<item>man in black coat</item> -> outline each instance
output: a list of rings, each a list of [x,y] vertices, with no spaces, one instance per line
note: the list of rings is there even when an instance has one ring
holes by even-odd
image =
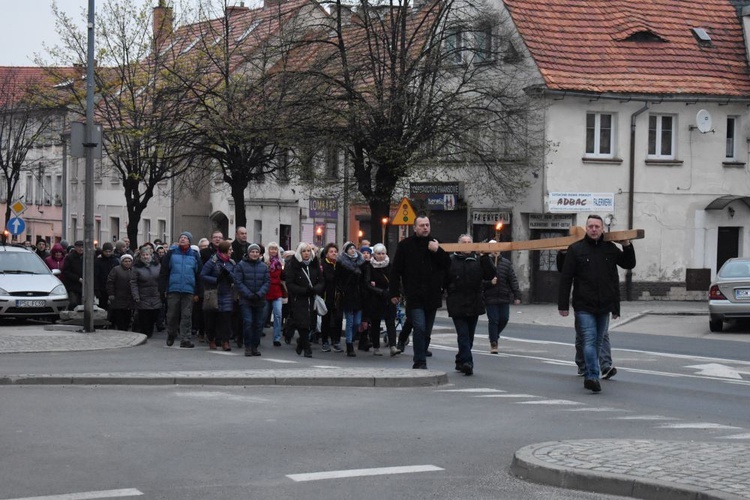
[[[577,323],[583,337],[586,368],[584,387],[598,393],[601,389],[599,378],[600,369],[599,354],[604,334],[608,329],[610,313],[614,319],[619,318],[619,279],[617,266],[626,269],[633,269],[636,264],[635,252],[629,240],[620,241],[622,250],[613,243],[604,241],[603,234],[604,223],[599,215],[589,215],[586,224],[586,234],[583,240],[569,246],[562,271],[559,288],[558,305],[559,314],[564,317],[569,315],[571,285],[573,289],[573,297],[572,301]]]
[[[439,245],[438,241],[430,238],[430,221],[427,216],[421,215],[415,219],[413,235],[399,242],[394,258],[391,274],[389,294],[394,305],[399,302],[402,285],[406,303],[406,313],[413,326],[414,369],[426,369],[426,354],[437,309],[442,306],[442,287],[445,273],[450,265],[450,257]]]
[[[111,270],[121,264],[120,260],[114,256],[114,251],[112,243],[106,241],[102,246],[102,250],[101,255],[94,260],[94,268],[95,294],[98,299],[98,304],[100,308],[107,310],[109,309],[107,286],[107,279]]]
[[[74,248],[65,258],[63,268],[63,283],[68,293],[69,299],[69,309],[72,310],[77,306],[82,304],[83,261],[84,243],[82,240],[75,241]]]

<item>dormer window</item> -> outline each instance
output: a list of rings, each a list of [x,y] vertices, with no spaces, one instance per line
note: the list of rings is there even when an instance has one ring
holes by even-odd
[[[704,28],[695,27],[691,28],[691,32],[695,38],[698,42],[700,46],[712,46],[712,41],[710,36]]]
[[[665,39],[664,39],[652,31],[648,30],[640,30],[642,31],[637,31],[629,35],[624,41],[639,42],[665,42]]]

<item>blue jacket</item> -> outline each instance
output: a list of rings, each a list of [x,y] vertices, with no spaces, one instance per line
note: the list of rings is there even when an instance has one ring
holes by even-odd
[[[177,293],[198,294],[197,286],[199,273],[201,268],[201,260],[198,252],[188,247],[184,253],[177,245],[173,245],[160,261],[161,265],[159,289],[161,293]]]
[[[218,288],[218,311],[223,312],[231,312],[233,309],[233,291],[232,287],[233,281],[232,274],[236,266],[233,260],[223,261],[215,254],[207,260],[202,269],[200,275],[204,285],[204,289]]]
[[[242,259],[235,267],[232,276],[237,290],[240,296],[240,300],[251,305],[259,305],[264,304],[265,297],[270,287],[270,276],[268,266],[261,260],[251,261],[248,259]]]

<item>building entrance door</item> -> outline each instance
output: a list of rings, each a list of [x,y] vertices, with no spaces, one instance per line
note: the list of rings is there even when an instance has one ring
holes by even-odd
[[[557,250],[541,250],[532,252],[532,263],[533,267],[532,278],[532,302],[537,303],[557,303],[559,283],[559,273],[556,267],[556,262]],[[566,231],[532,231],[531,239],[539,239],[568,236]]]
[[[740,227],[718,227],[717,250],[717,262],[716,271],[718,271],[728,258],[739,257],[739,249]]]

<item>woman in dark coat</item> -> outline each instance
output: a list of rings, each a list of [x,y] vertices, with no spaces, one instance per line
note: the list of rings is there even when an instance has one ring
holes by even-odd
[[[130,326],[134,305],[133,297],[131,291],[131,276],[133,257],[128,254],[124,254],[120,259],[120,264],[111,270],[108,275],[106,284],[106,288],[108,295],[112,322],[117,330],[127,331]]]
[[[341,304],[346,322],[346,333],[347,356],[356,356],[353,344],[355,336],[362,322],[363,295],[365,286],[364,277],[365,260],[352,242],[346,242],[343,247],[344,252],[338,257],[337,272],[337,283],[342,295]]]
[[[332,350],[335,352],[343,352],[340,345],[341,335],[343,320],[343,312],[340,307],[341,299],[341,294],[337,287],[336,276],[336,271],[338,255],[338,246],[334,243],[328,243],[321,254],[321,266],[325,288],[323,296],[328,310],[327,314],[321,318],[321,332],[322,344],[321,351],[328,352]]]
[[[373,257],[365,267],[365,282],[369,292],[370,330],[370,339],[374,348],[374,355],[380,355],[380,322],[384,321],[387,333],[391,357],[400,353],[396,346],[396,329],[395,325],[396,311],[396,305],[391,302],[389,295],[390,263],[384,244],[378,243],[373,248]]]
[[[160,271],[160,265],[154,258],[153,252],[149,247],[144,245],[139,252],[137,260],[132,270],[131,275],[130,287],[135,306],[138,311],[138,324],[141,332],[148,337],[152,336],[155,325],[159,316],[162,305],[161,297],[159,293],[158,282]]]
[[[289,329],[297,329],[298,337],[296,351],[299,356],[303,351],[306,358],[312,357],[309,336],[311,330],[316,327],[317,315],[314,309],[314,303],[315,295],[323,293],[325,286],[317,259],[313,255],[311,246],[306,243],[300,243],[293,258],[291,258],[284,271],[286,283],[289,294],[289,306],[290,310]]]
[[[234,307],[232,274],[235,266],[235,262],[230,257],[232,251],[231,242],[223,241],[218,244],[216,253],[209,258],[202,268],[200,275],[204,285],[204,290],[217,289],[218,310],[203,310],[207,337],[209,341],[209,349],[216,350],[219,343],[224,351],[231,351],[229,340],[231,329],[231,318]]]

